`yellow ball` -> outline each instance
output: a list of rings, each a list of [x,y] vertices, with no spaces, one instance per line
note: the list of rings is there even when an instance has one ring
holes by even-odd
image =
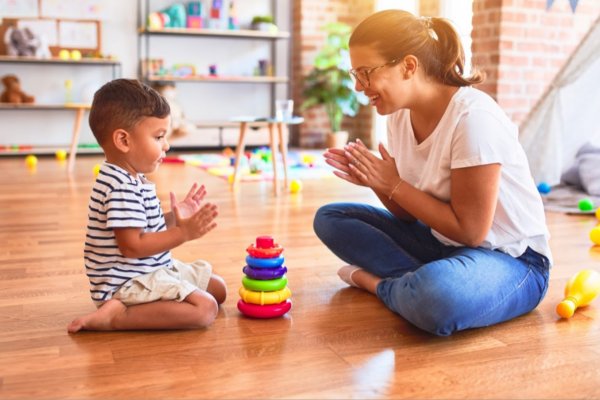
[[[66,160],[67,156],[67,152],[65,150],[61,149],[60,149],[55,152],[55,156],[57,160],[62,161]]]
[[[70,58],[70,54],[69,50],[65,49],[63,49],[59,51],[58,56],[61,60],[67,60]]]
[[[70,53],[70,58],[73,60],[77,61],[81,60],[82,56],[81,52],[78,50],[72,50]]]
[[[290,188],[289,188],[291,193],[297,193],[301,191],[302,189],[302,182],[299,180],[295,179],[290,182]]]
[[[596,210],[595,214],[596,218],[600,221],[600,208],[599,206]]]
[[[93,169],[94,177],[97,177],[100,171],[101,166],[100,164],[96,164]]]
[[[34,155],[29,155],[25,158],[25,162],[28,167],[35,167],[37,164],[38,160],[36,156]]]
[[[592,242],[596,245],[600,245],[600,226],[597,226],[590,231],[590,238]]]

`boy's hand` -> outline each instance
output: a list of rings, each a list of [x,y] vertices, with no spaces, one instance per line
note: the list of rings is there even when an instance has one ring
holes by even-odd
[[[175,218],[176,226],[182,231],[184,240],[187,241],[196,239],[201,237],[216,227],[214,220],[218,214],[216,205],[211,203],[206,203],[195,212],[194,214],[187,218],[182,215],[179,205],[174,205],[173,210],[173,214]]]
[[[188,218],[195,214],[200,208],[201,203],[204,198],[206,194],[206,190],[204,185],[201,185],[198,189],[198,184],[194,183],[186,196],[184,200],[178,203],[175,194],[170,191],[171,210],[173,210],[177,207],[182,218]]]

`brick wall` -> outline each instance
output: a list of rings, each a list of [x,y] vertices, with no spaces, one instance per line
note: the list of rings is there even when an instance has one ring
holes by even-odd
[[[600,13],[600,0],[581,0],[574,14],[571,10],[568,0],[556,0],[550,10],[546,10],[546,0],[473,0],[473,64],[487,74],[486,81],[478,87],[492,95],[515,122],[520,123],[536,103],[597,17]],[[293,72],[292,96],[295,101],[297,113],[302,100],[303,79],[310,71],[314,58],[326,38],[321,28],[328,22],[340,21],[354,26],[374,11],[374,0],[295,0],[293,4],[294,27],[292,68]],[[329,128],[326,114],[320,109],[314,108],[303,113],[306,122],[294,130],[291,144],[306,147],[322,146]],[[351,138],[359,137],[369,143],[372,126],[372,109],[366,106],[356,118],[345,118],[342,129],[349,130]],[[420,11],[423,15],[439,15],[439,0],[421,0]]]
[[[600,1],[581,0],[574,14],[571,10],[568,0],[556,0],[550,10],[546,11],[546,0],[473,0],[473,64],[486,72],[487,78],[480,88],[494,97],[500,105],[516,123],[522,122],[564,64],[594,21],[600,13]]]
[[[315,56],[325,41],[326,35],[321,28],[329,22],[344,22],[354,27],[363,19],[372,13],[374,9],[374,0],[297,0],[293,2],[294,36],[293,43],[294,53],[292,59],[293,78],[292,89],[292,96],[296,105],[296,114],[302,101],[303,79],[310,72]],[[323,147],[325,140],[325,136],[330,130],[327,116],[322,109],[316,107],[304,112],[305,122],[294,131],[292,137],[292,145],[299,145],[303,147]],[[342,129],[349,131],[351,138],[360,137],[366,139],[370,137],[372,115],[369,107],[364,107],[356,118],[345,118]]]

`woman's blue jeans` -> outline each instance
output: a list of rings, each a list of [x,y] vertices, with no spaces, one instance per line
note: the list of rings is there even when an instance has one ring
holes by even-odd
[[[509,320],[533,310],[543,298],[547,290],[550,266],[547,258],[529,248],[518,259],[502,252],[481,248],[445,246],[433,236],[429,227],[420,222],[405,222],[398,219],[387,210],[362,204],[342,203],[325,205],[317,211],[314,222],[314,229],[317,235],[330,250],[345,262],[358,266],[383,279],[377,286],[377,296],[392,310],[421,329],[440,336],[445,336],[461,330],[487,326]]]

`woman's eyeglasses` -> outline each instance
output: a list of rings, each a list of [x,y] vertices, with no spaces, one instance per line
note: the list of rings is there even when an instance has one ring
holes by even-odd
[[[397,59],[393,59],[393,60],[385,63],[381,65],[369,68],[365,68],[353,69],[349,71],[350,74],[355,84],[358,80],[362,87],[366,88],[370,86],[370,75],[375,71],[381,68],[391,65],[397,64],[401,60]]]

